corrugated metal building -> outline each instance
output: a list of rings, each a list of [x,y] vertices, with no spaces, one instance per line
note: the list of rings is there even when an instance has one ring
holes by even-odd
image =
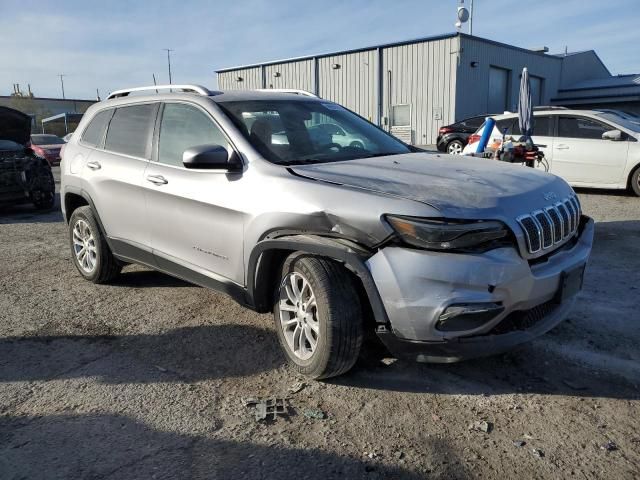
[[[218,70],[218,87],[222,90],[268,88],[290,88],[307,90],[327,99],[340,103],[413,144],[435,144],[439,127],[473,115],[516,110],[521,68],[526,66],[530,72],[534,104],[546,105],[559,98],[558,93],[575,83],[611,75],[593,50],[572,55],[551,55],[460,33],[448,34],[340,52],[288,59]]]

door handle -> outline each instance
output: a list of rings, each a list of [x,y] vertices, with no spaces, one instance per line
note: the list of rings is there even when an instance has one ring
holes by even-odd
[[[168,180],[166,179],[161,175],[149,175],[146,177],[147,181],[148,181],[156,185],[163,185],[168,183]]]
[[[101,164],[99,162],[95,161],[91,161],[87,163],[87,167],[93,170],[98,170],[101,168]]]
[[[559,150],[565,150],[570,148],[569,146],[565,145],[561,145],[563,144],[556,146],[556,149]]]

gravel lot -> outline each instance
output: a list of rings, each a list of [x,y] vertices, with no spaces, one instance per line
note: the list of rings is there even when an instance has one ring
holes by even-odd
[[[289,415],[268,423],[256,422],[243,398],[285,396],[289,387],[301,380],[287,367],[279,350],[271,316],[245,310],[224,296],[137,266],[128,266],[118,283],[99,287],[82,280],[71,264],[65,226],[58,211],[39,215],[26,206],[0,212],[0,479],[145,478],[283,479],[500,478],[638,478],[640,474],[640,309],[640,199],[616,192],[579,191],[585,212],[597,220],[595,247],[581,298],[569,319],[547,335],[507,355],[454,365],[418,365],[364,358],[349,375],[327,382],[308,382],[301,391],[291,394]],[[494,427],[487,433],[469,430],[470,423],[487,420]],[[319,420],[304,415],[317,408],[327,416]],[[610,441],[618,448],[602,449]]]

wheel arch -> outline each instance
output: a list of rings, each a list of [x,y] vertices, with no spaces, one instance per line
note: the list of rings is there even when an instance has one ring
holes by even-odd
[[[630,169],[629,174],[627,180],[627,188],[630,189],[632,188],[632,178],[636,171],[640,170],[640,162],[634,166]]]
[[[73,192],[66,192],[63,199],[64,205],[64,211],[65,213],[64,218],[67,223],[69,222],[72,214],[78,207],[89,205],[89,201],[81,194]]]
[[[269,312],[273,306],[272,300],[275,286],[279,280],[280,271],[286,258],[293,253],[315,255],[327,258],[341,263],[353,276],[362,301],[366,302],[365,309],[370,308],[370,313],[376,324],[388,324],[388,317],[379,293],[365,262],[374,253],[367,249],[347,240],[304,234],[286,236],[260,241],[253,249],[249,257],[247,276],[247,301],[257,311],[261,313]]]

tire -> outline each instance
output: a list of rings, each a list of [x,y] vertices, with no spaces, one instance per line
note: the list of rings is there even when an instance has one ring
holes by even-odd
[[[113,255],[100,229],[90,206],[82,206],[73,211],[69,223],[69,236],[72,260],[78,271],[85,279],[97,284],[106,283],[116,278],[121,271],[122,266]],[[83,246],[85,254],[81,254]]]
[[[29,176],[33,176],[30,182],[30,197],[32,202],[36,209],[41,210],[48,210],[53,208],[55,201],[55,187],[54,178],[49,166],[40,165],[31,172]]]
[[[364,143],[358,140],[355,140],[351,142],[349,146],[355,148],[365,149],[364,148]]]
[[[456,155],[461,155],[464,148],[464,147],[463,143],[459,140],[453,140],[447,144],[446,152],[449,154]]]
[[[630,179],[630,184],[631,190],[635,195],[640,197],[640,167],[637,167],[635,171],[631,174]]]
[[[350,275],[342,265],[325,258],[293,254],[284,263],[274,303],[274,318],[279,341],[288,359],[299,373],[313,379],[321,379],[341,375],[350,370],[356,362],[362,345],[363,335],[362,312],[359,297]],[[292,283],[296,283],[300,296],[296,296]],[[293,299],[302,299],[301,306],[297,307]],[[312,294],[315,298],[315,306],[310,302]],[[302,307],[309,305],[308,311]],[[312,344],[315,339],[315,348]]]

